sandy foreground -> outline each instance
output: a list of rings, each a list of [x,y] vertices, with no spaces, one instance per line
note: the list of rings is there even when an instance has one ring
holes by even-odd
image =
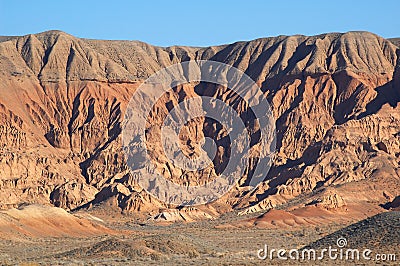
[[[340,223],[282,226],[283,221],[291,218],[282,211],[272,211],[271,216],[251,217],[247,220],[263,219],[278,224],[274,226],[243,226],[242,218],[229,214],[216,219],[189,223],[174,223],[167,225],[160,225],[153,222],[137,223],[130,217],[118,217],[107,220],[83,212],[71,214],[59,208],[31,205],[18,209],[0,212],[0,261],[2,265],[35,265],[39,264],[48,265],[196,265],[295,265],[301,263],[310,263],[310,260],[281,260],[276,257],[261,259],[266,246],[270,249],[299,250],[305,246],[314,247],[318,250],[331,246],[336,247],[338,238],[346,235],[349,248],[357,248],[368,247],[376,253],[395,254],[399,249],[399,238],[400,212],[387,212],[348,226],[344,222]],[[376,264],[376,261],[351,260],[330,260],[330,258],[323,260],[312,260],[312,264],[321,265],[334,264]],[[396,265],[394,261],[386,261],[384,265],[391,264]]]

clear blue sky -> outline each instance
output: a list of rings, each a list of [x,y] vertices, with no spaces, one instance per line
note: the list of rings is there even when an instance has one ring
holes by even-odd
[[[0,0],[0,35],[22,35],[54,29],[58,29],[79,37],[102,39],[139,40],[160,46],[181,45],[204,46],[228,43],[270,36],[299,34],[312,35],[328,32],[342,32],[354,30],[364,30],[373,32],[384,37],[400,37],[400,1],[393,0],[383,1],[358,0],[322,1],[305,1],[299,0],[295,1],[264,1],[260,0],[228,1],[220,0],[188,1],[84,1],[61,1],[57,0],[49,1],[24,1]]]

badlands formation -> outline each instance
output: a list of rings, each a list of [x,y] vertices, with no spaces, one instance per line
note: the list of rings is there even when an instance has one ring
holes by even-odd
[[[71,235],[118,234],[104,225],[121,220],[167,226],[179,222],[214,221],[214,227],[220,229],[309,227],[357,221],[383,212],[400,210],[400,52],[398,39],[388,40],[368,32],[331,33],[314,36],[281,36],[212,47],[158,47],[137,41],[109,41],[80,39],[58,30],[17,37],[0,37],[0,210],[0,236],[64,236],[64,226],[73,228]],[[121,145],[125,112],[132,95],[143,81],[157,71],[168,66],[191,60],[211,60],[234,66],[249,75],[260,87],[270,104],[276,123],[276,149],[270,170],[255,190],[249,190],[248,183],[257,161],[254,157],[236,186],[217,201],[198,206],[174,208],[150,195],[137,184],[127,165]],[[196,173],[184,171],[169,162],[160,145],[160,126],[170,110],[186,99],[201,95],[219,99],[232,106],[243,118],[255,138],[257,133],[251,126],[252,117],[236,94],[216,84],[190,83],[173,88],[158,101],[148,117],[146,139],[152,161],[163,176],[175,182],[192,185],[206,182],[220,172],[229,158],[229,142],[225,141],[226,133],[215,120],[197,117],[185,125],[180,132],[181,148],[188,157],[197,156],[200,148],[199,140],[206,136],[213,138],[218,146],[212,166]],[[40,228],[39,224],[47,224],[49,228]],[[117,247],[122,243],[109,240]],[[195,254],[201,251],[186,251]]]

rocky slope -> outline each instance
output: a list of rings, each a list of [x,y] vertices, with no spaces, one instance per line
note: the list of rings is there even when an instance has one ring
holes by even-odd
[[[37,205],[30,205],[28,206],[22,206],[18,209],[13,208],[5,211],[4,210],[0,211],[0,238],[8,240],[20,240],[24,241],[24,238],[31,238],[58,237],[92,237],[96,235],[115,234],[116,232],[105,227],[100,219],[92,216],[82,217],[78,217],[68,213],[64,210],[60,208]]]
[[[107,202],[115,208],[126,213],[141,212],[156,214],[167,207],[143,191],[135,182],[126,165],[121,146],[121,129],[125,110],[132,94],[142,81],[158,70],[172,64],[190,60],[213,60],[235,66],[245,72],[260,85],[269,101],[276,120],[277,134],[277,151],[271,170],[254,192],[246,193],[246,179],[252,169],[247,169],[245,179],[226,196],[209,206],[211,213],[240,209],[242,214],[256,212],[295,202],[300,205],[309,202],[307,195],[313,196],[326,187],[340,188],[340,195],[322,200],[322,204],[331,204],[374,202],[376,206],[393,201],[399,195],[400,181],[400,50],[394,43],[368,32],[333,33],[314,36],[281,36],[206,48],[182,47],[157,47],[134,41],[106,41],[79,39],[58,30],[19,37],[0,37],[0,202],[2,208],[14,207],[24,202],[47,203],[67,209],[92,206]],[[176,105],[182,100],[195,95],[205,95],[217,98],[234,105],[235,98],[223,88],[205,84],[189,84],[177,88],[156,107],[148,126],[159,125],[168,110],[168,104]],[[206,172],[189,177],[166,162],[162,151],[155,143],[151,148],[158,168],[175,181],[185,179],[190,181],[206,179]],[[199,119],[186,127],[183,139],[195,141],[206,133],[220,140],[222,130],[211,121]],[[223,158],[213,166],[217,171],[227,158]],[[242,114],[247,110],[238,104],[235,109]],[[156,140],[158,135],[149,134],[148,141]],[[222,150],[226,152],[227,144],[221,144]],[[359,193],[364,193],[362,197],[353,197]]]
[[[386,255],[393,254],[397,255],[400,245],[400,234],[397,229],[400,225],[400,213],[396,211],[392,212],[382,213],[358,222],[326,236],[305,247],[306,248],[312,248],[318,250],[328,246],[336,246],[337,239],[343,238],[347,240],[345,248],[358,249],[362,250],[366,248],[373,250],[373,256],[379,252]],[[395,263],[390,261],[396,261],[396,257],[387,260],[386,264],[395,265]]]

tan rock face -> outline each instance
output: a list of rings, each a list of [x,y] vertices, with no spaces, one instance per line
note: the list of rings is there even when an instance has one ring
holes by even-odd
[[[372,180],[378,177],[384,180],[400,180],[399,160],[400,150],[400,63],[398,47],[389,41],[367,32],[354,32],[342,34],[328,34],[310,37],[298,36],[267,38],[207,48],[178,47],[160,48],[139,42],[121,41],[102,41],[79,39],[62,32],[46,32],[40,34],[0,39],[0,201],[3,208],[13,207],[23,202],[50,203],[69,210],[92,203],[112,202],[112,206],[125,212],[142,211],[147,212],[166,207],[139,188],[128,170],[121,147],[121,131],[125,109],[131,96],[143,80],[161,68],[183,61],[201,59],[218,61],[235,66],[248,74],[259,84],[270,102],[276,120],[277,134],[277,152],[272,168],[262,184],[253,193],[245,193],[246,181],[255,162],[246,170],[246,174],[228,200],[223,198],[216,205],[224,203],[245,213],[269,209],[324,187],[338,186],[362,180]],[[227,159],[229,144],[222,141],[226,133],[215,122],[202,118],[190,122],[181,130],[180,143],[185,156],[197,156],[199,147],[198,140],[206,135],[214,138],[220,145],[212,166],[198,173],[184,172],[169,163],[159,144],[160,138],[159,127],[168,111],[182,100],[199,95],[214,97],[232,105],[248,122],[251,118],[245,115],[247,107],[224,88],[208,84],[188,84],[171,90],[154,108],[146,125],[150,132],[146,136],[150,154],[160,173],[176,182],[200,184],[214,178]],[[386,191],[395,195],[400,187],[394,186]]]
[[[186,207],[182,209],[177,209],[160,211],[160,213],[156,215],[151,219],[155,221],[156,222],[192,222],[194,221],[212,219],[214,216],[214,214],[205,212],[194,207]]]
[[[71,181],[56,187],[52,192],[50,196],[51,203],[57,207],[60,207],[66,209],[74,209],[80,206],[88,201],[93,200],[98,191],[97,189],[84,183],[80,183],[73,181]]]
[[[314,204],[318,207],[322,207],[329,210],[341,208],[341,207],[346,206],[346,203],[343,198],[339,195],[335,193],[330,194],[326,195],[325,195],[321,198],[317,199],[316,204]]]

